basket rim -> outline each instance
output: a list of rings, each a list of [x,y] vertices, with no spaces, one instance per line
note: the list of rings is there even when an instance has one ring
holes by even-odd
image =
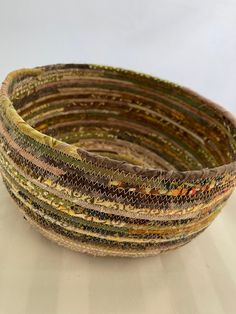
[[[180,89],[192,96],[204,101],[207,105],[221,113],[236,129],[236,117],[229,111],[217,103],[214,102],[188,87],[160,78],[156,76],[137,71],[124,68],[102,64],[88,63],[57,63],[29,68],[22,68],[9,72],[3,81],[0,90],[0,106],[3,106],[5,110],[9,112],[10,121],[17,125],[17,128],[24,134],[28,135],[35,140],[39,142],[43,141],[44,144],[55,150],[57,150],[74,158],[81,160],[80,152],[84,156],[92,156],[93,160],[99,164],[105,160],[109,161],[109,165],[107,168],[114,170],[114,173],[118,171],[123,172],[128,172],[132,174],[144,176],[148,173],[149,178],[160,176],[179,179],[180,178],[194,178],[216,176],[236,169],[236,156],[235,160],[229,163],[214,167],[204,167],[201,169],[180,171],[178,170],[164,170],[156,168],[150,168],[134,165],[127,162],[113,159],[109,157],[99,155],[98,153],[91,152],[60,140],[45,134],[37,130],[28,124],[17,112],[8,94],[8,88],[13,79],[20,75],[24,74],[33,76],[44,73],[48,69],[65,69],[69,66],[81,67],[88,66],[88,68],[114,71],[118,71],[124,74],[129,74],[159,82],[171,87]]]

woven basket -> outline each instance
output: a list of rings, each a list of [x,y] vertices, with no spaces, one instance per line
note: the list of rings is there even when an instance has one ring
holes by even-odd
[[[10,194],[18,205],[25,218],[46,237],[70,249],[97,255],[128,256],[137,257],[154,255],[186,244],[206,229],[219,213],[235,187],[236,179],[236,122],[232,116],[219,106],[184,87],[150,76],[118,68],[104,66],[77,64],[57,64],[53,65],[15,71],[9,74],[2,85],[0,97],[0,159],[2,178]]]

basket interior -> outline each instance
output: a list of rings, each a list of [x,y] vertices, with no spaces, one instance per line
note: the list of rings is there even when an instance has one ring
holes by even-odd
[[[187,90],[169,82],[128,71],[89,65],[60,65],[44,67],[34,75],[22,75],[14,80],[9,89],[10,97],[17,112],[24,120],[34,128],[43,133],[96,154],[147,168],[184,171],[215,167],[229,163],[236,160],[236,129],[234,123],[218,108],[199,96]]]

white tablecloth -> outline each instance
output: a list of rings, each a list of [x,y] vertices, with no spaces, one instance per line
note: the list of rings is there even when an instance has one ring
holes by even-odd
[[[1,182],[0,187],[1,206],[0,219],[0,314],[70,314],[76,313],[91,314],[168,314],[200,314],[236,313],[236,213],[235,208],[236,194],[235,192],[222,212],[204,233],[187,245],[174,251],[153,257],[137,259],[96,257],[73,252],[58,246],[42,236],[32,228],[20,213]]]

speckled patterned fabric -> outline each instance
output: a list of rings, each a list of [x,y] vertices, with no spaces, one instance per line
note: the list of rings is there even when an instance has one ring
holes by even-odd
[[[2,178],[10,194],[27,220],[44,235],[57,243],[77,251],[98,255],[125,256],[137,257],[154,255],[186,244],[206,229],[221,210],[234,189],[236,182],[236,120],[222,108],[185,87],[147,75],[123,69],[104,66],[81,64],[56,64],[11,72],[2,84],[0,98],[0,161]]]

